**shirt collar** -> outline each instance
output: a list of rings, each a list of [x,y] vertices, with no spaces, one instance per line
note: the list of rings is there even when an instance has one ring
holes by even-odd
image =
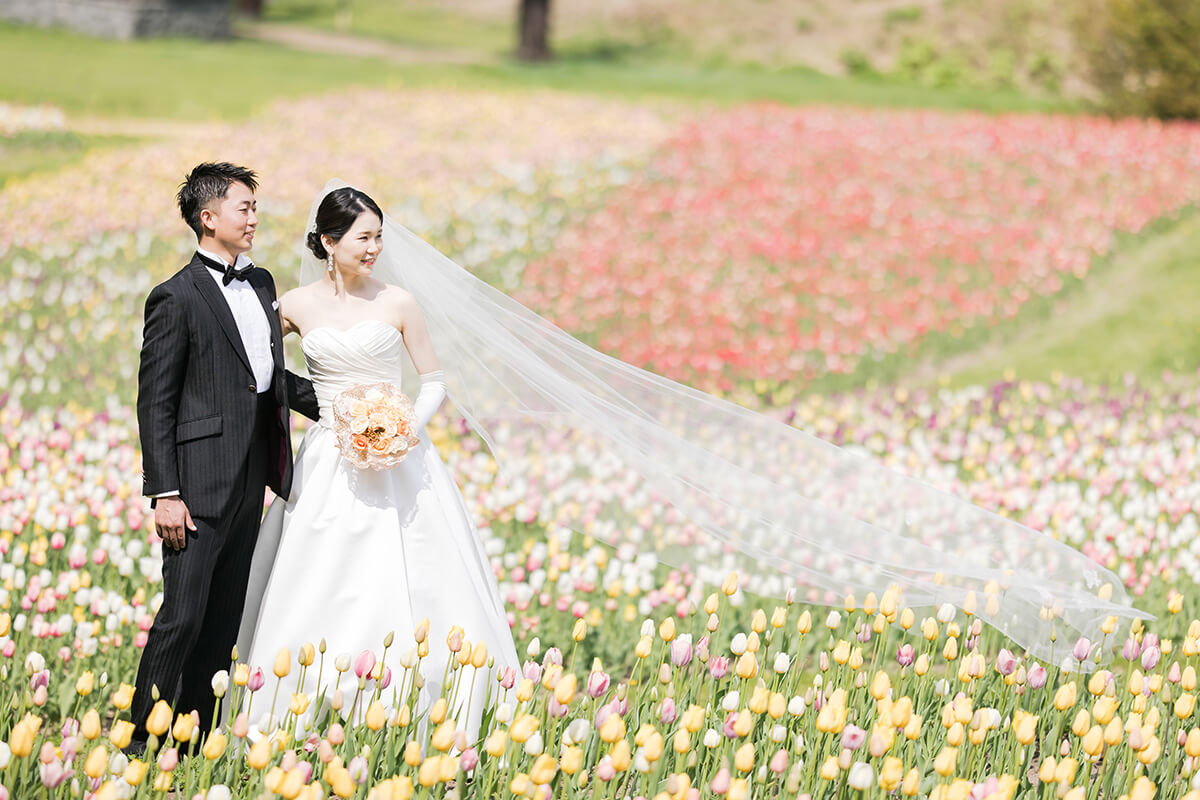
[[[234,268],[238,270],[245,268],[254,266],[253,262],[246,253],[239,253],[234,264]],[[210,251],[197,247],[196,251],[200,254],[224,266],[229,266],[226,259]]]

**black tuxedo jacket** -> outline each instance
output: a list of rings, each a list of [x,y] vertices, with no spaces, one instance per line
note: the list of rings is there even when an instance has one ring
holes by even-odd
[[[177,489],[193,516],[221,517],[237,504],[233,488],[252,444],[259,391],[230,307],[206,265],[195,255],[189,264],[150,292],[145,307],[144,339],[140,357],[137,410],[143,456],[143,495],[157,495]],[[269,319],[274,366],[271,394],[278,407],[277,422],[270,432],[268,484],[276,494],[287,497],[291,489],[293,460],[290,438],[289,407],[315,420],[320,415],[312,383],[285,370],[281,327],[277,310],[273,306],[276,296],[273,279],[267,270],[255,267],[248,277]]]

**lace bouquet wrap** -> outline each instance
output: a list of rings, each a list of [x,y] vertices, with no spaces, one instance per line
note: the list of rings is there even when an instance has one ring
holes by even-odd
[[[334,429],[338,447],[344,457],[360,468],[387,469],[401,462],[420,442],[413,405],[409,398],[396,386],[387,382],[356,385],[338,394],[333,401]]]

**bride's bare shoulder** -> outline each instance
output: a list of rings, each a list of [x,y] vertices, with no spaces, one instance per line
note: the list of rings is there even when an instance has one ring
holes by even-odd
[[[383,290],[380,294],[380,298],[390,309],[401,313],[417,308],[417,301],[410,291],[400,286],[386,283]]]

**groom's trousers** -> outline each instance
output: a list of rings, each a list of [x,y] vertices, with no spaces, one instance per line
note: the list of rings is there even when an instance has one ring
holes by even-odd
[[[211,728],[215,700],[210,680],[217,671],[229,668],[244,603],[251,561],[261,521],[269,460],[267,428],[277,416],[278,406],[266,394],[260,395],[255,434],[245,463],[240,471],[233,508],[222,518],[193,517],[197,531],[188,531],[186,548],[177,551],[163,546],[163,602],[157,613],[140,660],[131,715],[137,739],[146,739],[145,722],[154,703],[152,688],[180,714],[197,709],[204,732]]]

